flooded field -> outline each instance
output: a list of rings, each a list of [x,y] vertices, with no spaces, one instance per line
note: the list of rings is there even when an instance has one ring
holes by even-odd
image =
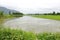
[[[53,20],[40,18],[37,18],[29,16],[25,16],[18,18],[6,21],[3,25],[7,27],[9,27],[13,29],[21,29],[27,31],[32,31],[37,33],[40,32],[60,32],[60,21]]]

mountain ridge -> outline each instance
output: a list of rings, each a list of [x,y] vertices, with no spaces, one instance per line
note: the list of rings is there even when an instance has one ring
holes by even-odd
[[[19,11],[6,8],[7,7],[1,7],[0,5],[0,11],[3,11],[5,14],[9,14],[9,12],[19,12]]]

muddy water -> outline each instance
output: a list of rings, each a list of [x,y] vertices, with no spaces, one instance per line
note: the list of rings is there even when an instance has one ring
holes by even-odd
[[[16,29],[17,27],[17,29],[21,29],[27,31],[32,31],[37,33],[40,32],[60,32],[60,21],[53,20],[40,18],[37,18],[29,16],[23,16],[23,17],[11,20],[5,22],[4,25],[4,26]]]

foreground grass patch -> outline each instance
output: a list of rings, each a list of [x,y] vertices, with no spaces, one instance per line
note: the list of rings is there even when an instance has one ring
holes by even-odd
[[[0,28],[0,40],[35,40],[36,39],[36,35],[34,33],[30,32],[26,32],[21,30],[9,29],[2,28],[1,30]]]
[[[13,29],[9,29],[8,27],[8,29],[4,28],[1,28],[0,31],[0,40],[60,40],[60,33],[50,33],[46,32],[45,34],[45,32],[36,34],[32,32],[28,32],[20,30]]]
[[[32,15],[35,17],[40,18],[44,18],[56,20],[60,20],[60,15]]]
[[[37,36],[38,40],[60,40],[60,33],[56,32],[58,33],[39,33]]]
[[[41,33],[37,35],[38,40],[56,40],[55,34],[49,33]]]

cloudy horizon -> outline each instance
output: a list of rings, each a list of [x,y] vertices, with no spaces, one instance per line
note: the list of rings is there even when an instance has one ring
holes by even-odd
[[[27,13],[43,13],[56,11],[54,12],[60,12],[60,0],[0,0],[0,6],[7,7],[7,8],[17,10],[26,14]]]

